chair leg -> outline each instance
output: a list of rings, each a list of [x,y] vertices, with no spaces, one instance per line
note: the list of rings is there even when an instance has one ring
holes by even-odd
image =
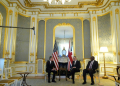
[[[46,74],[45,76],[45,83],[46,81]]]
[[[100,77],[98,75],[99,82],[100,84]]]
[[[79,76],[79,82],[80,80],[80,74]]]
[[[21,86],[22,82],[22,78],[20,81],[20,86]]]
[[[115,86],[117,86],[117,83],[115,81]]]
[[[95,84],[96,82],[96,76],[95,78]]]

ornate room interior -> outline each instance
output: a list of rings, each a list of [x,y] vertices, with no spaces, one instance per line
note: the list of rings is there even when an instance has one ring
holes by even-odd
[[[69,40],[71,40],[72,47],[71,48],[73,55],[77,57],[77,59],[81,61],[82,68],[84,69],[89,61],[91,56],[94,56],[96,61],[98,61],[99,65],[99,76],[101,77],[107,74],[108,78],[112,78],[111,76],[118,74],[116,69],[120,64],[120,0],[0,0],[0,27],[0,42],[0,76],[4,78],[6,77],[5,72],[5,68],[11,68],[12,72],[12,76],[20,76],[19,72],[32,72],[27,76],[32,77],[42,77],[44,82],[44,77],[46,73],[45,66],[48,59],[49,61],[49,56],[51,56],[53,52],[55,41],[56,39],[58,46],[58,58],[67,58],[68,54]],[[64,56],[62,56],[62,51],[64,47],[66,51]],[[11,27],[4,27],[2,26],[13,26]],[[1,64],[4,60],[3,65]],[[17,27],[22,27],[21,29]],[[105,47],[107,50],[105,51]],[[112,86],[116,84],[110,85]],[[27,29],[32,28],[34,29]],[[103,46],[104,49],[102,50]],[[76,77],[77,79],[77,74]]]

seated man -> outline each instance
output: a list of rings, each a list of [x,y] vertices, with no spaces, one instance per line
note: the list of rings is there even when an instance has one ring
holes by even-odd
[[[55,64],[54,64],[52,56],[50,56],[49,59],[49,61],[47,61],[46,66],[46,72],[48,72],[48,83],[50,83],[50,75],[52,71],[53,73],[52,83],[53,82],[57,82],[55,80],[55,76],[56,70],[55,72],[56,68],[55,70]]]
[[[72,75],[73,85],[75,83],[74,80],[75,71],[76,72],[80,72],[80,70],[81,66],[80,61],[77,60],[76,56],[73,57],[72,68],[70,74],[69,76],[68,74],[68,79],[70,75]]]
[[[89,74],[91,78],[91,85],[94,85],[93,75],[95,72],[95,71],[98,67],[98,62],[94,60],[94,56],[92,56],[90,57],[91,61],[89,61],[86,67],[87,68],[83,70],[83,76],[84,82],[81,84],[86,84],[86,73],[90,73]]]

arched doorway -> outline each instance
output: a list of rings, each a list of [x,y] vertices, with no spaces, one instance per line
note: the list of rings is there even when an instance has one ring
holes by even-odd
[[[69,39],[73,40],[72,41],[73,49],[72,49],[75,56],[75,29],[71,24],[67,23],[61,23],[63,24],[60,23],[54,27],[53,32],[53,46],[54,48],[55,39],[60,40],[59,45],[60,49],[59,47],[59,51],[63,49],[64,46],[66,50],[68,52],[69,43]],[[65,36],[66,35],[64,39],[64,31],[66,32]],[[60,53],[59,53],[60,55],[62,54]]]

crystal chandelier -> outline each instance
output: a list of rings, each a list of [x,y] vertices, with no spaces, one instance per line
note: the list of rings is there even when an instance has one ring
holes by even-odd
[[[42,0],[44,1],[48,1],[50,5],[53,1],[55,1],[55,4],[58,4],[60,2],[62,4],[64,4],[66,2],[70,2],[71,0]]]

